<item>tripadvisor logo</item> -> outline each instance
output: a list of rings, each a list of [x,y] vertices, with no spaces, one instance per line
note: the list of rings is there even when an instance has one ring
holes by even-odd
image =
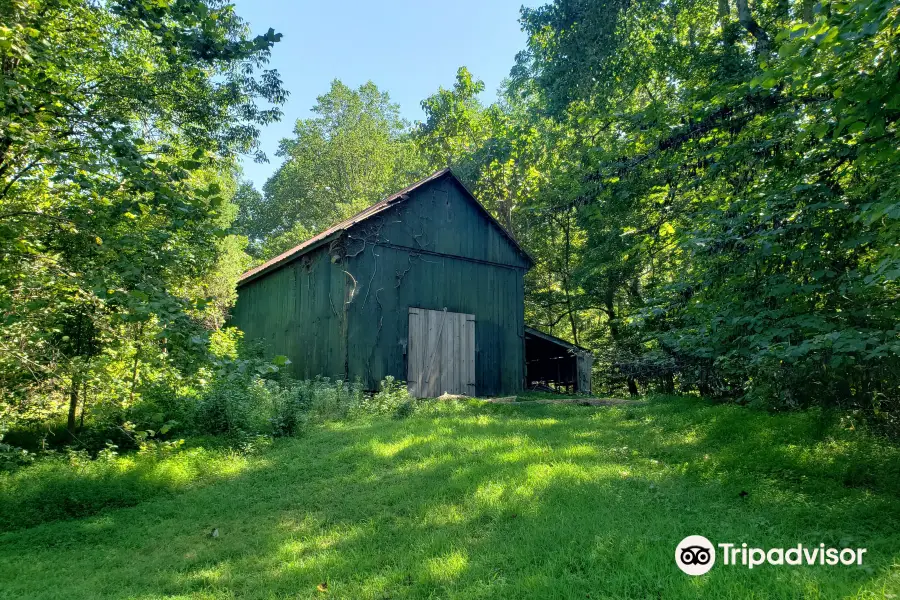
[[[722,564],[730,567],[741,566],[750,569],[766,564],[779,566],[786,565],[792,566],[809,565],[833,566],[842,565],[862,565],[865,548],[840,548],[826,547],[824,543],[814,546],[805,546],[801,544],[788,548],[773,548],[767,549],[751,547],[747,544],[721,543],[715,545],[703,536],[693,535],[685,538],[675,548],[675,562],[682,571],[689,575],[695,576],[707,573],[716,563],[716,547],[721,551]]]
[[[715,565],[716,554],[713,544],[707,538],[697,535],[693,535],[687,537],[680,542],[676,548],[675,555],[675,559],[676,563],[681,570],[686,573],[693,576],[705,574]]]

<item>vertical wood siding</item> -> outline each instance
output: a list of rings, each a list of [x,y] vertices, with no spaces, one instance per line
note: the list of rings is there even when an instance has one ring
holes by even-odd
[[[380,237],[383,242],[398,246],[528,269],[529,263],[501,230],[490,221],[479,208],[469,200],[461,185],[452,178],[446,178],[428,184],[412,192],[409,200],[400,204],[390,212],[374,218],[372,223],[380,223]],[[361,232],[351,232],[350,236],[359,236]],[[360,228],[365,231],[366,227],[361,224]]]
[[[345,378],[344,318],[345,273],[331,264],[327,253],[323,247],[282,268],[239,288],[239,297],[229,324],[236,326],[244,332],[246,341],[255,340],[262,342],[270,355],[286,355],[292,362],[288,369],[290,373],[298,377],[309,378],[319,375]]]
[[[239,298],[230,322],[244,330],[247,339],[262,339],[273,354],[286,354],[293,362],[291,373],[305,378],[320,375],[360,378],[368,389],[374,389],[386,375],[406,380],[409,335],[408,312],[410,306],[475,315],[475,392],[480,395],[510,394],[521,390],[524,378],[524,273],[530,264],[507,238],[466,196],[458,183],[448,176],[414,190],[406,201],[355,226],[343,234],[344,259],[333,265],[326,246],[239,288]]]
[[[364,238],[379,240],[345,262],[344,267],[357,279],[359,287],[355,300],[349,307],[348,362],[350,375],[360,375],[367,387],[374,388],[387,374],[405,380],[407,370],[408,308],[414,307],[470,314],[475,316],[475,355],[476,393],[480,395],[510,394],[521,390],[524,378],[524,274],[527,263],[505,236],[474,207],[453,182],[444,180],[421,188],[395,209],[350,233],[348,245],[355,252],[362,248]]]

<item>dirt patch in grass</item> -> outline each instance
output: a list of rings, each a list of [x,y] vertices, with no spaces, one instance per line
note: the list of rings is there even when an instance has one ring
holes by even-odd
[[[509,397],[495,398],[487,399],[487,402],[501,404],[556,404],[590,406],[640,406],[646,404],[647,400],[637,400],[614,398],[598,398],[594,397],[572,398],[562,398],[556,399],[548,398],[534,399],[511,396]]]

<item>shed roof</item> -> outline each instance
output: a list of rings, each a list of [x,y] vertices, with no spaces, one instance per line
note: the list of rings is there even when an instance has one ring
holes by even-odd
[[[410,193],[430,182],[436,181],[446,176],[451,177],[464,190],[465,194],[504,235],[525,258],[533,266],[534,260],[515,239],[481,204],[452,172],[450,168],[444,168],[389,196],[343,221],[336,224],[313,237],[275,257],[243,273],[238,280],[238,286],[246,284],[300,257],[358,224],[408,199]]]
[[[534,328],[525,325],[525,330],[526,336],[529,335],[536,337],[561,347],[572,352],[583,352],[590,353],[589,350],[566,341],[562,339],[540,331]]]

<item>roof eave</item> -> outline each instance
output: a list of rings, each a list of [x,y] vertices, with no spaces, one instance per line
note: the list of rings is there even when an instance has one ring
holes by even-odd
[[[345,230],[341,229],[327,236],[306,247],[301,251],[285,256],[282,260],[268,265],[264,268],[245,277],[238,280],[237,285],[238,289],[260,278],[288,265],[293,262],[301,258],[316,249],[340,236]]]
[[[547,333],[541,331],[535,328],[525,325],[525,334],[530,334],[549,342],[574,351],[592,354],[590,350],[587,349]]]

